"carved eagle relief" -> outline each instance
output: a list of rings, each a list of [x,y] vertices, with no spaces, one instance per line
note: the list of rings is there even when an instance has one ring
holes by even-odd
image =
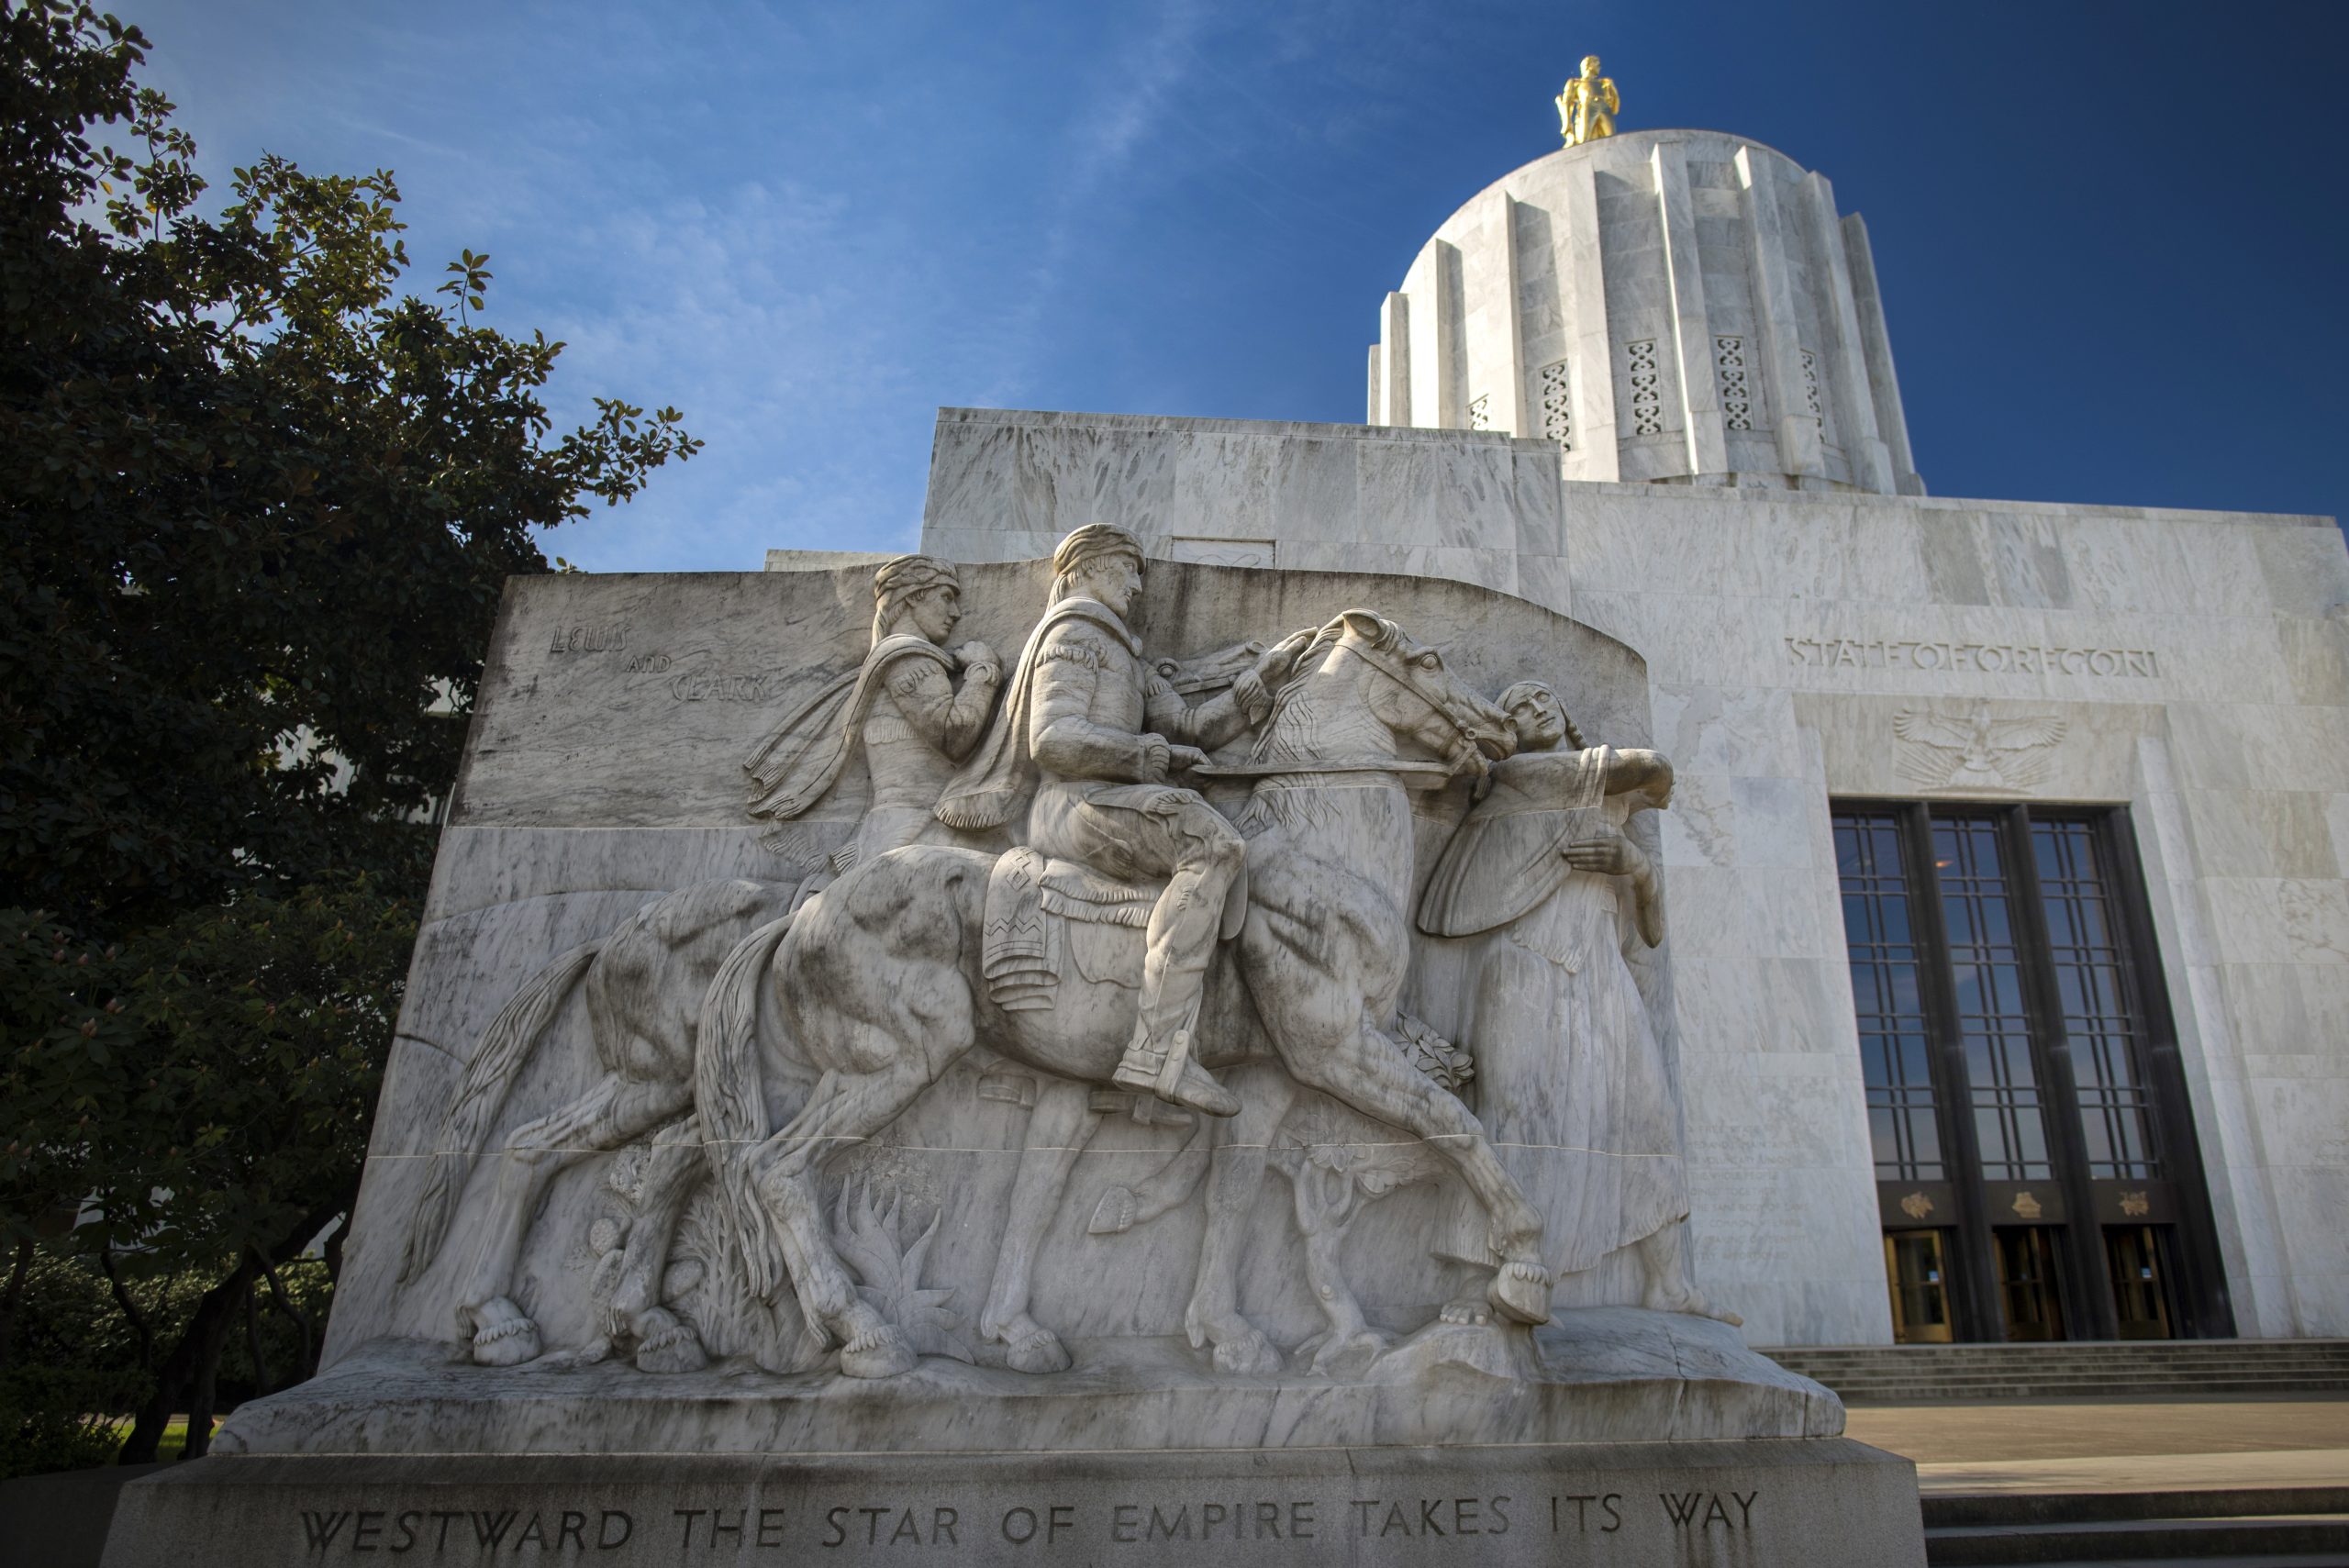
[[[1904,708],[1894,716],[1893,728],[1899,744],[1894,767],[1900,776],[1928,789],[2011,792],[2030,789],[2043,781],[2052,764],[2052,750],[2067,734],[2067,720],[2045,715],[1998,717],[1985,705],[1977,705],[1960,716],[1950,716]]]

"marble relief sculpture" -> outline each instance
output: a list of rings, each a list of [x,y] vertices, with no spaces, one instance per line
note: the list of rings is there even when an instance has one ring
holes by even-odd
[[[401,1277],[413,1280],[437,1257],[479,1149],[538,1038],[574,986],[584,986],[600,1077],[584,1096],[521,1127],[493,1157],[496,1197],[454,1307],[476,1362],[502,1366],[533,1360],[543,1350],[536,1324],[508,1296],[526,1227],[554,1175],[582,1156],[650,1139],[653,1155],[641,1175],[623,1262],[607,1271],[607,1314],[646,1371],[694,1371],[707,1362],[696,1336],[659,1301],[670,1239],[694,1184],[707,1173],[699,1121],[692,1116],[695,1032],[703,998],[724,960],[746,936],[785,914],[828,877],[776,883],[731,880],[683,889],[653,902],[607,938],[573,948],[532,979],[491,1023],[441,1123],[432,1174],[409,1229]],[[959,620],[959,585],[953,567],[921,555],[892,561],[874,577],[873,646],[856,673],[827,687],[760,745],[748,762],[753,817],[795,817],[831,789],[860,743],[874,783],[874,800],[852,838],[829,857],[840,866],[916,840],[930,827],[937,791],[975,740],[991,712],[1001,674],[992,651],[974,641],[949,653],[942,645]]]
[[[1242,839],[1196,791],[1165,783],[1170,772],[1189,773],[1210,760],[1197,745],[1219,745],[1262,721],[1298,649],[1289,642],[1266,651],[1228,691],[1192,707],[1145,662],[1124,619],[1142,584],[1139,543],[1125,531],[1097,523],[1072,532],[1055,552],[1053,602],[1022,653],[1008,703],[985,751],[934,803],[941,819],[965,828],[996,828],[1026,805],[1029,843],[1046,857],[1058,856],[1131,886],[1142,878],[1163,878],[1147,919],[1148,939],[1134,1032],[1112,1076],[1115,1083],[1219,1116],[1235,1115],[1239,1102],[1191,1061],[1192,1030],[1219,927],[1239,914],[1233,894],[1246,856]]]
[[[1710,1305],[1685,1278],[1681,1231],[1688,1208],[1676,1095],[1631,958],[1661,945],[1665,932],[1657,870],[1623,829],[1633,812],[1664,807],[1673,784],[1670,762],[1655,751],[1587,746],[1550,687],[1528,681],[1501,695],[1518,746],[1446,847],[1419,908],[1419,928],[1431,936],[1470,939],[1430,952],[1427,994],[1447,997],[1442,1019],[1478,1057],[1480,1118],[1550,1222],[1547,1263],[1559,1275],[1587,1271],[1618,1249],[1637,1249],[1646,1307],[1738,1319]],[[1487,1267],[1476,1215],[1460,1212],[1435,1251]],[[1473,1300],[1451,1310],[1472,1315]]]
[[[532,976],[489,1024],[442,1118],[431,1174],[408,1228],[403,1280],[432,1272],[484,1150],[479,1211],[450,1304],[475,1363],[552,1361],[515,1284],[518,1254],[555,1173],[587,1154],[623,1150],[586,1247],[600,1340],[567,1352],[573,1362],[627,1353],[647,1372],[692,1372],[744,1338],[707,1325],[761,1314],[764,1366],[890,1379],[934,1355],[1050,1375],[1078,1359],[1034,1301],[1036,1272],[1077,1162],[1116,1118],[1135,1173],[1094,1201],[1085,1238],[1197,1235],[1182,1330],[1218,1374],[1360,1374],[1436,1332],[1498,1335],[1550,1320],[1553,1280],[1627,1246],[1644,1262],[1648,1307],[1720,1317],[1683,1276],[1677,1107],[1635,967],[1664,937],[1653,869],[1622,829],[1631,811],[1665,804],[1672,771],[1657,752],[1583,747],[1552,691],[1530,682],[1488,700],[1394,621],[1366,608],[1185,661],[1146,653],[1133,628],[1146,578],[1134,536],[1094,524],[1062,541],[1047,598],[1009,674],[983,642],[947,646],[962,617],[955,569],[922,556],[898,558],[876,573],[870,645],[861,662],[794,707],[751,752],[749,809],[806,874],[704,884],[665,895]],[[890,1137],[974,1052],[985,1095],[1028,1109],[985,1300],[957,1303],[921,1275],[945,1209],[889,1162]],[[1433,1185],[1446,1217],[1418,1250],[1462,1261],[1476,1282],[1431,1324],[1378,1327],[1346,1274],[1349,1232],[1390,1194]],[[1271,1173],[1288,1187],[1289,1254],[1326,1327],[1286,1353],[1245,1306],[1255,1210]],[[492,1140],[501,1107],[572,992],[583,991],[598,1075],[585,1094]],[[861,819],[814,818],[862,757],[872,788]]]
[[[834,871],[939,834],[933,808],[953,771],[984,734],[1003,679],[999,662],[984,642],[966,642],[949,652],[946,644],[961,618],[960,583],[952,566],[923,555],[897,557],[875,573],[872,648],[857,671],[829,684],[784,721],[743,764],[750,778],[749,815],[780,823],[799,817],[831,793],[861,744],[871,780],[873,797],[852,840],[824,857]]]

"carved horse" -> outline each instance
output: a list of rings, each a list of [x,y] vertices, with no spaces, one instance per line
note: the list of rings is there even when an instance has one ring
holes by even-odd
[[[1103,1192],[1086,1228],[1096,1237],[1122,1233],[1182,1207],[1194,1195],[1221,1151],[1263,1151],[1261,1169],[1275,1170],[1288,1182],[1308,1285],[1327,1326],[1297,1349],[1315,1375],[1362,1372],[1391,1345],[1389,1337],[1371,1326],[1341,1263],[1349,1224],[1374,1202],[1402,1187],[1436,1179],[1450,1162],[1429,1143],[1396,1141],[1375,1125],[1321,1095],[1304,1092],[1271,1061],[1242,1063],[1228,1080],[1243,1110],[1230,1119],[1201,1123],[1183,1147],[1145,1180]],[[1263,1335],[1240,1329],[1216,1349],[1217,1364],[1224,1370],[1270,1371],[1279,1359]],[[1419,1065],[1446,1088],[1456,1088],[1470,1073],[1465,1056],[1444,1042],[1441,1060],[1423,1057]],[[1472,1297],[1446,1305],[1446,1321],[1487,1322],[1486,1302]],[[1032,1269],[1032,1250],[1022,1251],[1014,1234],[1007,1237],[1003,1258]],[[1049,1202],[1014,1218],[1033,1226],[1038,1239],[1051,1217]],[[1026,1288],[1024,1278],[1015,1285],[999,1268],[996,1287],[999,1297]],[[1231,1313],[1230,1290],[1219,1284],[1214,1296]],[[1041,1153],[1030,1140],[1030,1159]]]
[[[652,1372],[692,1372],[707,1359],[693,1330],[659,1303],[659,1287],[675,1223],[706,1165],[701,1141],[692,1119],[696,1031],[705,994],[729,954],[758,929],[787,915],[800,885],[736,880],[691,886],[651,901],[607,936],[565,951],[526,983],[488,1025],[437,1132],[429,1174],[412,1218],[400,1278],[405,1284],[421,1276],[440,1253],[480,1150],[533,1047],[574,989],[584,985],[598,1075],[584,1095],[511,1131],[495,1152],[494,1198],[456,1288],[455,1312],[478,1363],[512,1366],[541,1354],[540,1329],[508,1295],[528,1228],[555,1174],[578,1160],[657,1133],[611,1309],[635,1343],[637,1365]]]
[[[982,941],[993,855],[953,848],[914,846],[855,867],[786,920],[776,921],[729,954],[709,991],[698,1032],[698,1112],[749,1279],[763,1294],[792,1285],[811,1333],[840,1345],[842,1372],[868,1378],[906,1372],[917,1359],[903,1334],[858,1295],[829,1237],[816,1179],[824,1162],[884,1129],[974,1046],[1079,1084],[1108,1086],[1134,1018],[1130,989],[1065,968],[1051,1007],[1008,1010],[990,994]],[[1351,610],[1325,626],[1281,696],[1246,771],[1259,779],[1238,819],[1247,833],[1247,904],[1234,946],[1239,986],[1217,984],[1196,1035],[1210,1068],[1270,1051],[1293,1080],[1440,1151],[1485,1207],[1500,1267],[1487,1293],[1497,1312],[1521,1324],[1547,1321],[1550,1277],[1540,1262],[1542,1224],[1464,1104],[1414,1065],[1396,1039],[1397,1003],[1409,958],[1413,824],[1403,777],[1479,769],[1511,745],[1505,717],[1389,620]],[[1278,1366],[1278,1354],[1237,1309],[1234,1272],[1241,1229],[1264,1171],[1264,1150],[1223,1147],[1209,1176],[1208,1234],[1186,1326],[1225,1370],[1260,1373]],[[1068,1364],[1001,1273],[982,1326],[1032,1364]],[[1029,1161],[1014,1207],[1057,1192],[1052,1162]],[[769,1122],[770,1094],[793,1108],[779,1129]],[[1130,931],[1130,968],[1140,970],[1143,933]],[[1049,1104],[1082,1111],[1082,1098],[1054,1094]],[[1031,1150],[1057,1129],[1031,1125]],[[1407,749],[1442,759],[1432,770]]]

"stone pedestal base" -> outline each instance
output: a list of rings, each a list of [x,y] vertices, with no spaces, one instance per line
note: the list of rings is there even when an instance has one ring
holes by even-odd
[[[1842,1438],[1671,1443],[1138,1452],[743,1456],[248,1456],[210,1458],[134,1484],[123,1493],[105,1561],[107,1568],[274,1568],[348,1562],[479,1564],[517,1560],[636,1565],[769,1563],[1236,1564],[1602,1564],[1920,1568],[1924,1561],[1914,1467],[1906,1461]]]
[[[981,1562],[1069,1565],[1553,1563],[1901,1568],[1924,1562],[1913,1465],[1842,1437],[1842,1408],[1831,1391],[1755,1355],[1725,1324],[1632,1309],[1567,1312],[1542,1330],[1435,1325],[1400,1340],[1351,1375],[1226,1376],[1179,1340],[1074,1341],[1071,1371],[1035,1376],[933,1357],[901,1377],[866,1382],[823,1371],[780,1376],[734,1363],[668,1377],[553,1354],[521,1368],[452,1364],[450,1346],[388,1340],[362,1349],[308,1385],[239,1407],[216,1440],[214,1456],[126,1488],[108,1545],[107,1568],[554,1562],[613,1565]]]

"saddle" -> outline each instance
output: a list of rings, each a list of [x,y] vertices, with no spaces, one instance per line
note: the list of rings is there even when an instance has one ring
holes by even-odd
[[[999,856],[991,872],[985,896],[982,966],[991,1000],[1007,1012],[1051,1009],[1066,962],[1073,961],[1082,978],[1139,989],[1141,949],[1131,939],[1117,936],[1117,929],[1143,929],[1165,882],[1158,879],[1130,882],[1114,879],[1076,862],[1045,856],[1032,848],[1019,847]]]

